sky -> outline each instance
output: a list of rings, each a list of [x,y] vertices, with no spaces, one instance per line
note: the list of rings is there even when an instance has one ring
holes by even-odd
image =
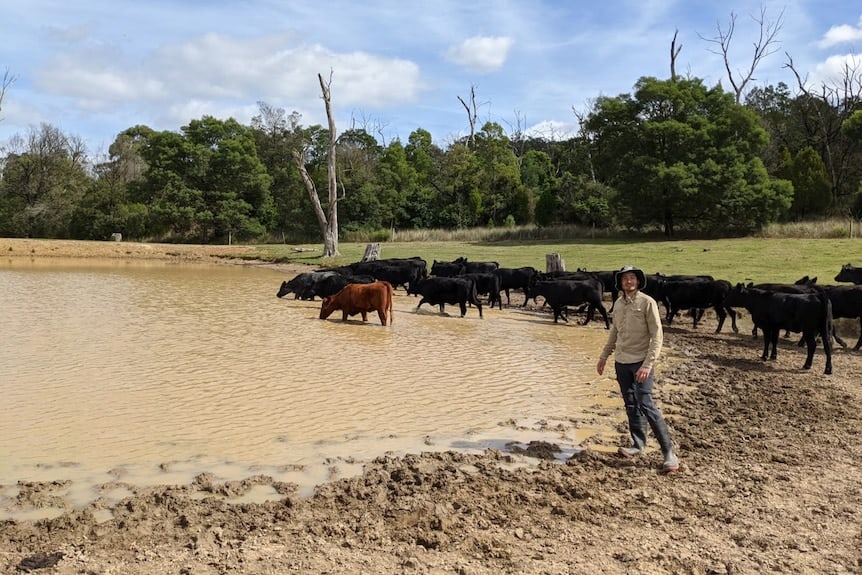
[[[426,0],[183,0],[0,0],[0,77],[11,78],[0,111],[0,152],[16,134],[24,136],[46,123],[82,140],[92,156],[104,155],[119,132],[142,124],[156,130],[180,131],[189,121],[207,116],[249,124],[262,102],[301,115],[301,125],[327,124],[318,75],[329,81],[336,129],[365,128],[385,145],[397,137],[404,143],[418,127],[430,132],[435,143],[443,147],[469,132],[468,113],[459,98],[470,104],[474,90],[479,126],[496,121],[508,135],[518,130],[546,138],[566,137],[577,130],[576,111],[584,112],[596,97],[630,94],[640,76],[670,77],[670,43],[677,31],[676,74],[701,77],[707,84],[729,86],[723,61],[713,40],[736,17],[730,54],[735,74],[750,65],[762,10],[768,23],[782,22],[773,54],[764,59],[755,73],[754,85],[797,84],[786,65],[789,56],[811,86],[840,80],[846,61],[862,70],[862,5],[852,0]]]

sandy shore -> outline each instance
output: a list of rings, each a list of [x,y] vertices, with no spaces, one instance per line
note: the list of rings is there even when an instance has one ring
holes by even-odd
[[[682,470],[667,476],[658,473],[659,455],[655,450],[632,462],[589,447],[565,463],[540,458],[553,455],[554,445],[535,445],[535,466],[511,468],[511,454],[495,451],[473,456],[454,452],[379,459],[367,465],[362,475],[320,486],[311,498],[300,498],[292,487],[263,476],[219,485],[203,475],[192,485],[149,487],[123,486],[134,494],[115,505],[94,504],[48,521],[0,522],[0,571],[61,574],[358,573],[554,574],[573,573],[862,573],[862,415],[862,353],[836,349],[833,375],[824,377],[822,351],[815,358],[813,371],[801,371],[804,355],[790,342],[783,342],[777,362],[759,362],[760,344],[744,334],[710,333],[715,324],[709,320],[696,331],[677,326],[666,330],[667,351],[679,358],[658,373],[658,395],[680,450]],[[0,253],[15,257],[153,257],[195,261],[241,262],[230,258],[246,248],[0,239]],[[20,506],[57,505],[64,483],[56,482],[0,487],[17,489]],[[228,499],[261,484],[273,485],[284,498],[264,504],[231,504]],[[624,414],[619,406],[620,440],[625,438]]]

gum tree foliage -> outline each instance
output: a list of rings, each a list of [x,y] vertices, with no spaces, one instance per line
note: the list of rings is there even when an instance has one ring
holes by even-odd
[[[141,148],[141,154],[148,167],[141,182],[136,188],[136,199],[149,207],[151,231],[157,235],[208,242],[214,239],[221,241],[259,237],[275,223],[276,211],[269,189],[271,178],[257,156],[255,143],[251,130],[232,119],[224,121],[206,116],[183,127],[181,133],[167,132],[152,132]]]
[[[811,217],[824,215],[831,204],[832,198],[830,181],[822,160],[815,150],[809,146],[799,151],[792,164],[791,179],[794,190],[794,198],[792,206],[792,212],[795,219],[800,221]]]
[[[531,221],[530,199],[527,188],[522,185],[518,162],[512,149],[512,144],[499,124],[488,121],[474,137],[472,151],[475,155],[479,168],[478,190],[481,197],[480,204],[480,218],[490,225],[500,225],[510,214],[518,224]]]
[[[434,144],[430,132],[420,128],[411,133],[408,137],[408,142],[404,147],[405,159],[416,175],[416,187],[408,191],[405,207],[403,207],[404,217],[403,226],[414,228],[424,228],[436,225],[436,213],[434,209],[434,203],[439,191],[443,187],[442,180],[442,167],[445,161],[444,151]]]
[[[153,130],[144,126],[138,126],[121,132],[109,148],[107,161],[97,163],[93,168],[94,176],[73,214],[70,226],[72,236],[79,239],[99,240],[106,239],[116,232],[122,233],[125,239],[144,239],[147,235],[147,223],[149,211],[145,204],[132,201],[129,191],[135,183],[141,180],[146,169],[146,164],[140,154],[140,149],[147,135],[152,134]]]
[[[735,103],[733,95],[726,93],[719,87],[708,89],[697,78],[662,81],[646,76],[636,83],[634,94],[598,98],[583,127],[590,142],[597,181],[618,191],[613,207],[620,222],[633,227],[660,226],[666,236],[673,236],[678,227],[699,231],[749,230],[773,220],[788,207],[792,196],[791,184],[771,179],[758,155],[766,145],[768,136],[752,112]]]
[[[276,212],[275,223],[270,232],[278,232],[282,237],[301,242],[309,241],[319,235],[319,229],[305,191],[301,176],[292,159],[293,150],[300,148],[294,128],[299,126],[300,116],[296,111],[288,115],[284,109],[271,106],[264,102],[258,102],[259,114],[252,118],[251,127],[256,144],[258,155],[272,181],[270,189]]]
[[[26,136],[13,136],[10,142],[10,151],[5,158],[2,181],[0,185],[0,234],[11,237],[70,238],[69,220],[90,182],[86,167],[87,158],[82,144],[79,139],[66,135],[56,127],[43,123],[37,128],[31,128]]]

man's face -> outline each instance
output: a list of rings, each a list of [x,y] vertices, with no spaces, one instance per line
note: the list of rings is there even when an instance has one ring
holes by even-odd
[[[620,277],[620,283],[623,291],[627,294],[632,293],[637,290],[639,286],[638,281],[637,275],[633,272],[624,272]]]

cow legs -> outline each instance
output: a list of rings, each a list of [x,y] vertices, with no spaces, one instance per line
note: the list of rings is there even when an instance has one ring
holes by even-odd
[[[462,319],[466,315],[467,307],[466,302],[462,301],[461,301],[459,305],[460,305],[461,315]]]
[[[826,358],[826,364],[824,374],[829,375],[832,373],[832,347],[829,329],[821,329],[821,338],[823,343],[824,351]],[[816,340],[815,342],[815,348],[816,346]]]
[[[599,304],[598,309],[603,318],[605,323],[606,329],[610,328],[609,318],[603,304]]]
[[[815,332],[803,332],[803,338],[807,346],[807,351],[806,360],[803,366],[803,369],[807,370],[811,368],[813,361],[813,357],[816,350],[817,342],[817,336]],[[829,336],[827,335],[826,341]]]
[[[385,311],[383,310],[378,310],[378,315],[382,325],[385,326],[387,325],[387,315]]]
[[[367,322],[368,321],[367,317],[367,313],[366,311],[362,311],[361,314],[362,320],[363,322]]]
[[[731,320],[731,326],[734,333],[739,333],[739,329],[738,329],[736,320],[737,316],[736,311],[729,307],[725,307],[726,311],[729,316],[730,316]]]

